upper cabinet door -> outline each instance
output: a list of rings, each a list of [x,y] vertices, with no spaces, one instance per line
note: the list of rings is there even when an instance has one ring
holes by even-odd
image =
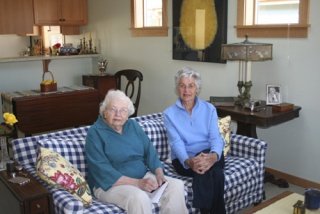
[[[34,8],[34,12],[35,24],[38,25],[58,25],[59,21],[59,1],[55,0],[33,0]]]
[[[35,25],[57,25],[61,26],[66,25],[86,25],[88,20],[87,15],[87,0],[33,0],[34,4],[34,9]]]
[[[0,34],[26,34],[33,33],[33,25],[34,21],[33,16],[33,11],[32,0],[1,0],[0,13]]]
[[[87,12],[87,0],[59,0],[60,4],[60,16],[62,19],[63,25],[86,25],[88,21]]]

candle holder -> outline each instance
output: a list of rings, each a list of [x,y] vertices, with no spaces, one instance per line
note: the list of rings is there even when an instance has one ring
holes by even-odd
[[[89,46],[88,53],[90,54],[94,54],[92,47],[92,40],[90,37],[89,42]]]
[[[80,50],[79,53],[80,54],[97,54],[97,51],[96,46],[93,45],[93,39],[92,41],[91,30],[89,35],[89,38],[87,42],[84,35],[86,34],[83,34],[83,38],[81,39],[80,40],[80,45],[78,46]]]

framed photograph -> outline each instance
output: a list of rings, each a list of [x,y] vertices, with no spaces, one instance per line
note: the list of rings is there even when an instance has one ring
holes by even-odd
[[[267,105],[280,104],[282,102],[281,93],[281,86],[279,85],[267,85],[266,95],[267,99],[266,97],[266,103]]]

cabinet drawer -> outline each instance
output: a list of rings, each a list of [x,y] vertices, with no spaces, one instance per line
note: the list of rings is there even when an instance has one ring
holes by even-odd
[[[22,172],[26,174],[26,176],[31,181],[23,185],[20,185],[9,182],[9,179],[13,177],[9,172],[5,171],[0,171],[0,213],[19,214],[54,214],[53,201],[52,196],[50,192],[36,180],[33,176],[29,175],[27,171],[23,169]]]
[[[47,197],[44,197],[40,198],[30,201],[30,213],[34,214],[41,213],[49,213],[47,212],[48,208],[47,210],[48,206],[49,208],[48,201]]]

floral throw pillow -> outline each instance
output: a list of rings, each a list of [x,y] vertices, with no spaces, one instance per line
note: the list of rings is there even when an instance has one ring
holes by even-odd
[[[76,168],[67,160],[58,153],[52,150],[46,148],[40,147],[39,152],[37,159],[37,163],[36,168],[37,173],[40,178],[50,185],[56,188],[61,188],[67,191],[74,196],[83,203],[84,206],[89,206],[92,202],[92,197],[90,189],[84,177],[77,168]]]
[[[231,118],[230,116],[226,116],[226,117],[218,119],[218,125],[220,130],[220,134],[225,141],[224,154],[225,158],[227,156],[230,149],[230,140],[231,134],[230,132]]]

